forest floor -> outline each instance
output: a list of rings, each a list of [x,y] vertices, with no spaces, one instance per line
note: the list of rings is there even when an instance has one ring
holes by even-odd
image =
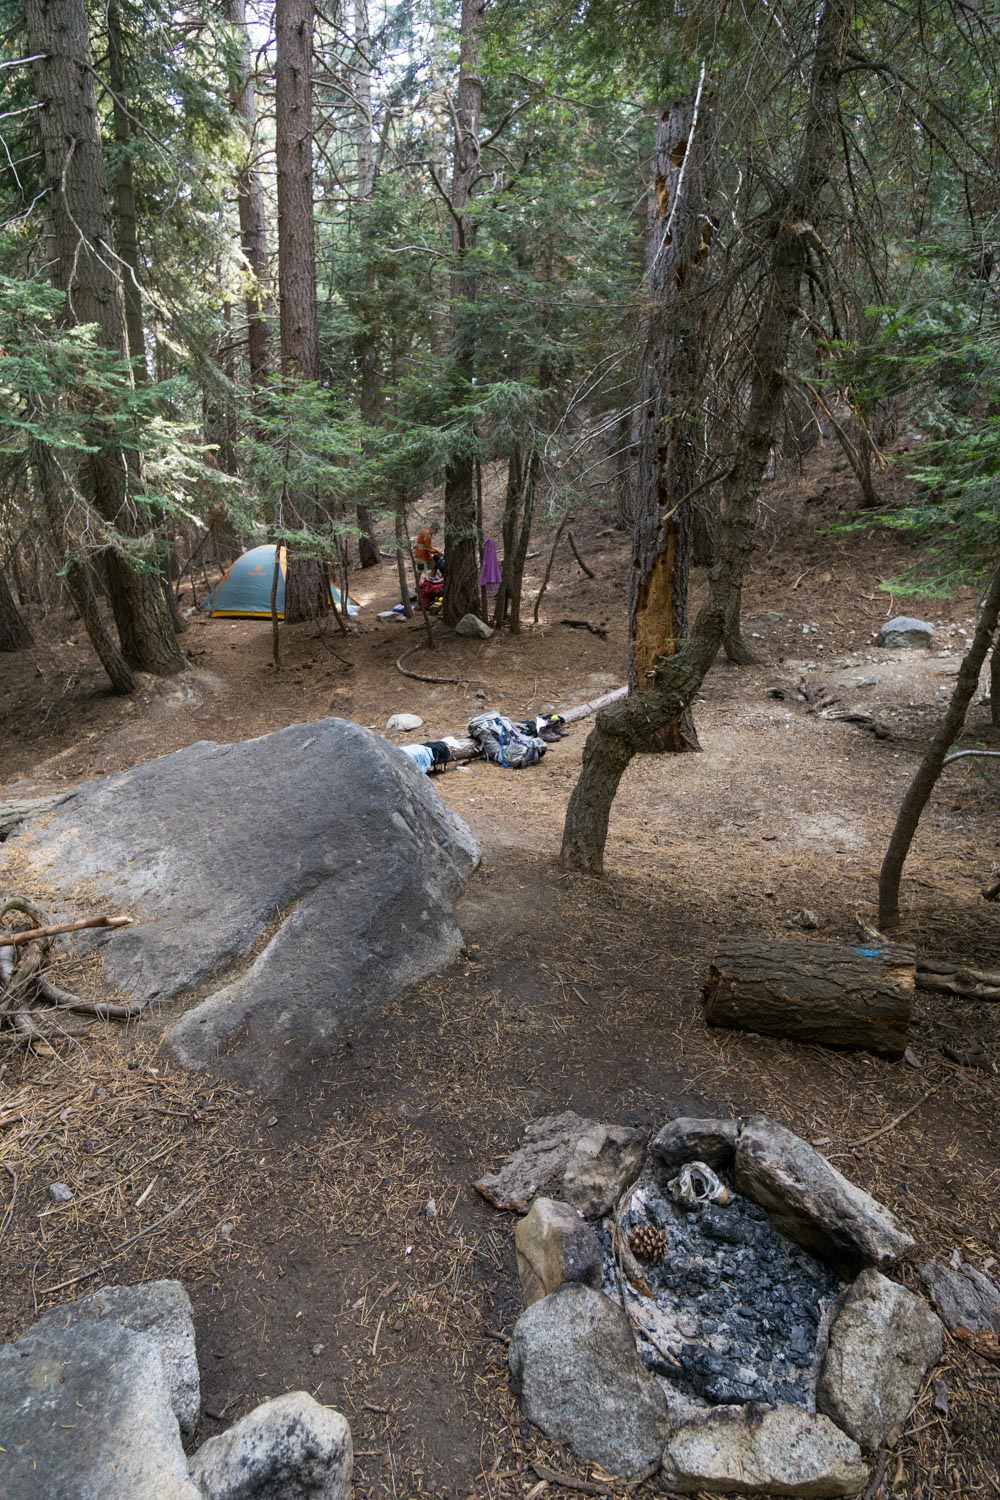
[[[904,788],[946,698],[974,623],[974,598],[899,601],[877,587],[909,560],[893,533],[832,539],[820,529],[856,502],[850,474],[821,452],[804,474],[771,486],[743,617],[759,666],[715,665],[695,709],[703,753],[636,760],[613,808],[604,881],[564,875],[556,863],[565,804],[578,772],[587,722],[522,774],[475,762],[434,782],[483,843],[483,862],[459,908],[466,955],[342,1038],[337,1051],[270,1098],[182,1071],[157,1054],[157,1021],[96,1028],[55,1055],[0,1054],[1,1336],[15,1337],[40,1309],[103,1283],[179,1276],[196,1307],[204,1409],[200,1438],[216,1433],[267,1396],[304,1388],[349,1416],[356,1446],[356,1496],[498,1499],[569,1495],[533,1465],[592,1479],[520,1419],[508,1391],[504,1346],[520,1307],[511,1219],[479,1199],[471,1183],[515,1149],[526,1121],[566,1109],[654,1130],[674,1113],[767,1113],[807,1138],[906,1221],[929,1255],[965,1258],[998,1274],[1000,1009],[919,992],[909,1063],[705,1028],[699,987],[717,940],[731,934],[781,938],[803,907],[818,913],[821,937],[857,938],[856,916],[873,918],[878,865]],[[237,740],[333,713],[382,730],[391,712],[418,711],[427,738],[461,730],[482,699],[518,716],[591,698],[624,680],[628,540],[596,517],[573,524],[578,546],[597,577],[585,579],[563,542],[537,627],[478,643],[436,627],[437,646],[408,665],[461,683],[430,685],[402,677],[394,662],[423,641],[421,626],[375,621],[395,601],[392,565],[355,577],[361,633],[283,629],[284,671],[272,669],[268,624],[194,619],[184,638],[192,669],[125,702],[108,696],[79,633],[55,616],[38,626],[39,646],[2,662],[7,733],[0,748],[0,791],[24,797],[125,767],[199,739]],[[980,895],[996,861],[997,776],[968,761],[950,768],[925,816],[903,881],[904,937],[923,955],[1000,968],[1000,919]],[[992,1496],[998,1491],[1000,1369],[949,1339],[942,1368],[950,1411],[937,1411],[928,1388],[889,1452],[873,1497]],[[879,623],[902,611],[936,624],[932,652],[889,653],[872,645]],[[827,718],[770,690],[802,682],[874,717],[887,737]],[[966,744],[1000,744],[981,702],[970,713]],[[531,610],[552,532],[542,532],[525,591]],[[55,1179],[73,1187],[73,1203],[52,1204],[45,1189]],[[608,637],[558,623],[587,619]]]

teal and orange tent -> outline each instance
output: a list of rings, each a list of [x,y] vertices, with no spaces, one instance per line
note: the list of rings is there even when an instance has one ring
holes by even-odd
[[[275,555],[275,544],[266,544],[250,549],[234,562],[204,603],[212,617],[231,618],[271,618],[271,594]],[[280,568],[275,603],[278,617],[284,619],[286,549],[282,545],[279,558]],[[331,602],[343,610],[341,590],[330,583]],[[358,614],[358,604],[348,595],[347,614],[352,617]]]

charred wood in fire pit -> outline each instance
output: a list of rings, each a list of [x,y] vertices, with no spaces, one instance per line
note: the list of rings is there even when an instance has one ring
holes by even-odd
[[[901,1058],[907,1045],[913,1002],[915,975],[915,955],[893,945],[857,947],[844,944],[731,940],[720,944],[704,984],[705,1016],[707,1023],[833,1046],[862,1049]]]

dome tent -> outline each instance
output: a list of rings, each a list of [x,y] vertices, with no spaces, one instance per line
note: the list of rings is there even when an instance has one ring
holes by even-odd
[[[204,603],[212,618],[270,618],[275,549],[274,543],[256,547],[246,552],[234,562]],[[284,619],[285,577],[287,568],[286,550],[283,545],[280,550],[280,569],[275,603],[278,617]],[[331,600],[339,609],[343,609],[341,591],[330,583]],[[352,617],[358,614],[358,604],[348,596],[347,613]]]

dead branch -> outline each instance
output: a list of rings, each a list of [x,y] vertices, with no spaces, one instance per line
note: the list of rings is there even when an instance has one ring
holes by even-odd
[[[5,945],[17,946],[30,943],[40,939],[48,939],[57,935],[93,928],[118,928],[133,925],[133,919],[126,916],[111,916],[103,915],[95,918],[84,918],[64,923],[40,925],[32,929],[0,933],[0,937]],[[6,901],[0,909],[0,917],[9,909],[25,910],[23,907],[14,908]],[[11,898],[12,902],[22,898]]]
[[[486,680],[472,677],[462,678],[437,676],[420,673],[407,668],[402,663],[424,647],[417,647],[398,658],[395,663],[396,668],[402,675],[415,680],[431,684],[450,685],[460,685],[464,683],[474,683],[485,684]]]
[[[584,629],[604,640],[608,640],[608,631],[606,627],[598,626],[588,620],[564,618],[559,623],[563,626],[576,629]]]
[[[61,1011],[71,1011],[104,1019],[129,1019],[141,1013],[147,1002],[99,1002],[80,997],[54,984],[46,975],[53,938],[59,934],[97,927],[117,928],[131,924],[131,918],[102,916],[61,923],[50,923],[42,909],[26,897],[15,894],[0,902],[0,921],[11,912],[19,912],[35,925],[28,929],[0,933],[0,1025],[6,1026],[30,1044],[50,1039],[43,1020]],[[35,1008],[41,1003],[48,1008],[42,1011]]]
[[[567,536],[571,550],[578,564],[586,576],[591,579],[595,578],[595,574],[582,558],[576,544],[572,531],[568,531]]]

